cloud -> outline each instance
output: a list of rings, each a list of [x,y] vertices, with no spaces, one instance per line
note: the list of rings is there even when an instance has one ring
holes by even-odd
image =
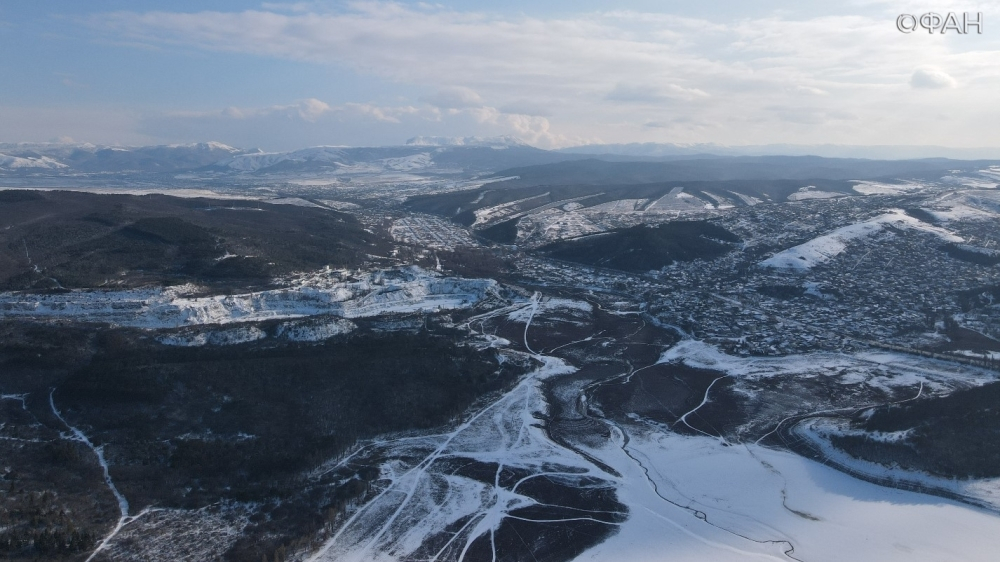
[[[431,95],[422,97],[421,100],[431,104],[436,107],[446,109],[456,109],[472,107],[480,107],[484,105],[482,98],[476,92],[469,88],[463,87],[449,87],[442,89]]]
[[[911,77],[910,82],[911,87],[918,89],[935,89],[954,88],[957,84],[955,80],[946,73],[938,69],[932,68],[921,68],[914,71]]]
[[[296,119],[313,122],[323,115],[334,110],[326,102],[313,98],[309,98],[287,105],[277,105],[259,108],[250,108],[228,107],[219,113],[213,112],[202,113],[196,112],[177,112],[173,114],[179,117],[188,117],[218,115],[233,119],[246,119],[264,116],[281,116],[287,119]]]
[[[325,113],[331,111],[331,107],[326,103],[314,98],[309,98],[298,103],[298,107],[297,108],[299,116],[306,121],[313,121]]]
[[[857,119],[857,116],[849,112],[844,111],[830,110],[819,107],[787,106],[778,106],[776,105],[763,108],[774,114],[783,121],[793,123],[810,125],[823,124],[835,121],[848,121]]]
[[[934,108],[925,96],[900,96],[904,88],[936,88],[953,98],[932,100],[960,106],[952,123],[964,123],[968,142],[997,145],[996,129],[985,125],[1000,120],[1000,109],[990,101],[1000,84],[994,65],[1000,53],[998,38],[985,35],[942,38],[896,32],[894,25],[898,4],[854,3],[848,16],[841,10],[808,9],[808,15],[759,10],[757,16],[699,18],[621,10],[543,17],[380,2],[356,2],[344,5],[297,3],[239,12],[118,12],[90,17],[89,25],[104,36],[170,49],[228,53],[298,61],[337,68],[349,80],[352,73],[380,77],[405,92],[401,106],[421,107],[417,113],[405,114],[377,105],[354,108],[368,119],[405,128],[416,119],[445,124],[467,123],[471,129],[447,134],[451,136],[487,136],[483,128],[516,126],[501,115],[546,118],[533,124],[532,134],[544,139],[600,137],[612,141],[658,140],[665,130],[645,123],[670,123],[680,110],[701,122],[720,126],[675,128],[673,141],[738,143],[819,142],[886,144],[941,141],[942,124],[929,125]],[[300,102],[289,112],[320,123],[347,108],[308,108]],[[998,11],[985,6],[987,20]],[[807,130],[801,124],[821,125]],[[418,130],[411,136],[432,134]]]
[[[796,93],[809,95],[816,96],[825,96],[830,94],[826,91],[819,88],[809,86],[799,85],[792,90]]]
[[[518,99],[503,105],[498,109],[503,113],[545,117],[550,117],[554,114],[545,104],[525,99]]]
[[[361,146],[401,144],[404,139],[419,136],[454,137],[472,129],[488,137],[510,135],[536,146],[550,148],[579,143],[583,139],[554,133],[548,120],[544,117],[505,113],[490,106],[442,109],[429,105],[381,105],[370,103],[349,103],[334,105],[313,98],[289,104],[258,107],[230,107],[214,111],[149,113],[141,118],[138,129],[144,135],[162,142],[192,142],[209,138],[235,146],[251,147],[258,146],[267,150],[286,150],[311,145],[346,145]]]
[[[675,84],[655,85],[630,85],[618,83],[612,91],[605,95],[604,99],[615,102],[636,103],[648,103],[653,104],[676,100],[688,101],[708,97],[707,93],[696,88],[685,88]]]
[[[670,129],[679,130],[686,129],[690,130],[699,129],[703,129],[717,126],[717,124],[711,123],[700,122],[688,116],[679,116],[668,119],[648,121],[644,122],[641,126],[647,129]]]
[[[311,2],[263,2],[260,7],[264,10],[280,12],[303,13],[308,13],[324,9],[324,2],[309,1]]]

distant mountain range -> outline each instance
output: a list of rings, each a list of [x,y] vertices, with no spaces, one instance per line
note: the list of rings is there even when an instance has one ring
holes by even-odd
[[[937,158],[947,158],[965,160],[990,159],[1000,159],[1000,148],[955,148],[926,145],[903,146],[899,145],[876,145],[872,146],[827,144],[815,145],[772,144],[764,145],[729,146],[712,143],[681,144],[660,143],[629,143],[625,144],[595,144],[564,148],[558,151],[567,154],[611,155],[659,159],[674,157],[707,156],[818,156],[830,158],[851,158],[881,160],[891,160]]]
[[[454,171],[486,172],[510,167],[535,165],[590,158],[586,155],[573,155],[533,148],[511,137],[486,139],[474,137],[458,138],[416,137],[403,146],[368,147],[318,146],[287,152],[265,152],[258,149],[242,149],[215,142],[137,147],[99,146],[90,144],[16,143],[0,144],[0,175],[8,176],[119,173],[175,173],[195,171],[218,175],[260,174],[327,171],[366,172],[391,171]]]
[[[856,179],[925,172],[961,166],[943,156],[984,159],[991,149],[952,149],[936,147],[873,147],[772,145],[756,147],[726,147],[718,145],[627,144],[582,146],[551,151],[530,147],[514,137],[416,137],[399,146],[373,147],[318,146],[287,152],[265,152],[258,149],[242,149],[215,142],[137,147],[99,146],[88,144],[26,143],[0,144],[0,177],[99,177],[103,174],[151,174],[169,178],[185,173],[217,178],[311,173],[322,174],[420,173],[506,174],[520,176],[522,182],[546,183],[556,181],[579,183],[607,183],[609,174],[624,183],[693,179],[782,179],[805,178]],[[524,170],[538,165],[556,168]]]
[[[179,145],[169,145],[138,147],[118,147],[98,146],[90,144],[62,144],[30,143],[0,144],[0,172],[26,174],[53,171],[82,173],[151,172],[178,172],[207,166],[247,151],[215,142]]]

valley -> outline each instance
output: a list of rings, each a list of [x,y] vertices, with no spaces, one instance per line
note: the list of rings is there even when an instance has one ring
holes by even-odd
[[[103,185],[94,171],[125,154],[18,156],[0,178],[0,386],[0,556],[13,560],[546,560],[692,560],[991,559],[1000,536],[1000,474],[995,473],[1000,337],[996,162],[740,158],[638,163],[573,157],[502,144],[461,149],[418,145],[368,150],[325,147],[285,154],[228,153],[213,144],[201,161],[170,169],[115,171]]]

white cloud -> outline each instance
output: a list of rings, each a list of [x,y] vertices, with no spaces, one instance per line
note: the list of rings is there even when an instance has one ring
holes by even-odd
[[[708,97],[708,93],[696,88],[685,88],[675,84],[655,85],[632,85],[619,83],[609,93],[604,96],[606,100],[616,102],[646,104],[655,104],[677,100],[690,101],[702,98]]]
[[[699,18],[628,11],[598,12],[547,18],[462,11],[438,6],[411,7],[395,3],[359,2],[339,11],[300,3],[234,13],[121,12],[93,18],[90,24],[123,40],[312,62],[374,75],[413,89],[405,110],[359,104],[351,110],[366,118],[405,128],[419,120],[445,127],[466,123],[471,129],[447,133],[452,136],[486,135],[484,128],[525,128],[527,136],[550,144],[598,136],[609,141],[671,140],[677,142],[765,143],[826,142],[863,144],[948,143],[946,135],[979,145],[999,144],[1000,109],[991,101],[1000,85],[995,62],[1000,56],[1000,44],[995,36],[937,36],[898,33],[893,15],[909,9],[900,2],[854,2],[855,14],[843,15],[844,9],[796,19],[775,11],[748,18]],[[318,123],[349,111],[347,107],[313,106],[301,102],[281,110]],[[932,118],[941,102],[958,108],[947,124]],[[913,93],[912,88],[934,88],[947,97],[931,100]],[[675,126],[680,116],[718,127]],[[987,19],[1000,15],[999,7],[983,6]],[[671,124],[669,130],[648,124]]]
[[[231,107],[214,111],[150,113],[140,119],[138,128],[142,134],[159,142],[190,142],[210,138],[235,146],[250,147],[258,146],[270,150],[293,149],[308,145],[371,145],[402,144],[405,138],[420,136],[458,137],[464,131],[474,130],[488,137],[510,135],[536,146],[550,148],[594,140],[589,138],[565,136],[552,132],[549,121],[543,117],[503,112],[490,106],[442,109],[429,105],[415,106],[409,105],[385,106],[369,103],[351,103],[332,105],[316,99],[307,99],[293,104],[262,107]]]
[[[553,112],[546,103],[523,99],[518,99],[504,105],[499,108],[503,113],[527,115],[532,116],[549,117],[553,116]]]
[[[910,80],[910,84],[913,88],[920,89],[932,89],[953,88],[957,85],[955,80],[946,73],[938,69],[932,68],[921,68],[914,71]]]
[[[425,101],[436,107],[447,109],[455,109],[472,107],[476,107],[484,105],[482,98],[476,92],[469,88],[457,86],[442,89],[431,95],[422,97],[422,101]]]
[[[326,103],[314,98],[310,98],[302,101],[298,105],[298,113],[301,118],[308,121],[313,121],[325,113],[331,111],[331,107]]]
[[[233,119],[245,119],[263,116],[278,115],[291,119],[299,119],[304,121],[313,122],[323,115],[335,110],[331,106],[320,100],[313,98],[309,98],[287,105],[278,105],[260,108],[249,108],[229,107],[221,111],[221,115]],[[217,112],[175,112],[171,115],[182,117],[215,116]]]

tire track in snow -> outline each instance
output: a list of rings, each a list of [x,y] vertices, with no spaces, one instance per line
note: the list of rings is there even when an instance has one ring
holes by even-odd
[[[549,371],[557,371],[564,363],[556,358],[547,358],[543,365],[528,375],[517,385],[497,400],[486,406],[464,422],[452,432],[446,433],[444,441],[417,464],[408,470],[366,504],[356,511],[322,547],[306,560],[313,562],[320,560],[329,552],[345,532],[370,508],[392,491],[399,492],[396,488],[396,484],[408,478],[413,482],[405,492],[404,499],[391,515],[381,526],[373,538],[367,541],[364,547],[354,552],[352,560],[364,560],[363,555],[367,553],[389,529],[398,518],[413,497],[419,484],[427,474],[427,470],[442,456],[444,452],[459,436],[492,410],[508,402],[515,394],[525,390],[527,386],[535,383],[538,376],[545,374]]]

